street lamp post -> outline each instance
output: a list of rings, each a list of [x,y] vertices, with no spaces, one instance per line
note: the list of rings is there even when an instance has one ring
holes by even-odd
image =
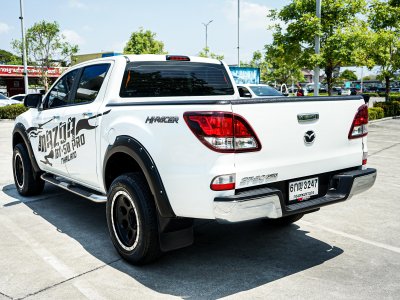
[[[320,69],[318,65],[316,65],[314,69],[314,96],[318,96],[319,94],[319,81]],[[320,54],[320,38],[319,34],[316,34],[315,37],[315,54]],[[316,0],[316,14],[317,18],[321,19],[321,0]]]
[[[240,0],[238,0],[237,15],[237,48],[237,58],[238,62],[237,63],[238,67],[240,67]]]
[[[21,24],[22,40],[22,51],[24,70],[24,82],[25,90],[24,88],[25,94],[28,94],[28,79],[27,64],[27,60],[26,43],[24,30],[23,11],[23,0],[20,0],[20,15],[19,19],[21,20]]]
[[[208,25],[212,22],[214,21],[212,20],[211,20],[207,23],[201,23],[204,25],[205,29],[205,50],[207,56],[208,48]]]

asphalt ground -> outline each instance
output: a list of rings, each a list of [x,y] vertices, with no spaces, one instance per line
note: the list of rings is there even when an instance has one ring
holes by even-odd
[[[372,123],[369,128],[369,166],[378,168],[378,176],[375,186],[365,193],[354,197],[349,201],[326,207],[315,213],[307,215],[301,220],[286,228],[275,228],[258,221],[228,225],[222,225],[209,221],[197,222],[195,228],[195,242],[192,246],[166,254],[159,260],[151,265],[136,267],[124,262],[116,252],[108,236],[104,204],[96,204],[47,184],[42,196],[25,198],[18,195],[12,179],[11,160],[12,155],[11,142],[12,122],[0,121],[0,299],[152,299],[163,298],[212,299],[221,298],[248,299],[400,299],[400,175],[400,119]]]

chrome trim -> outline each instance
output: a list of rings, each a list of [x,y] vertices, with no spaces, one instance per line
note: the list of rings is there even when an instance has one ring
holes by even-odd
[[[355,195],[363,192],[367,190],[373,186],[375,182],[377,174],[377,172],[375,172],[370,174],[354,178],[353,184],[349,194],[349,198],[350,198]]]
[[[229,222],[238,222],[256,219],[261,218],[278,218],[282,217],[282,211],[278,194],[269,196],[242,201],[214,201],[214,211],[215,217],[217,221],[222,223]]]
[[[301,114],[298,114],[297,117],[299,123],[302,123],[315,121],[319,119],[319,113],[305,113]]]

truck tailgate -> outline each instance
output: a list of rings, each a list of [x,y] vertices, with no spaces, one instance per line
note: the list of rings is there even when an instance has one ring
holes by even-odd
[[[362,165],[363,147],[363,138],[347,139],[354,118],[358,109],[364,102],[361,97],[310,97],[303,100],[286,98],[240,100],[232,103],[232,110],[246,119],[253,128],[263,148],[258,152],[240,153],[235,154],[236,188],[242,188],[274,182],[310,176],[318,174]],[[299,120],[299,115],[309,115],[318,114],[318,119],[306,121]],[[304,138],[307,133],[310,137],[314,133],[314,140]]]

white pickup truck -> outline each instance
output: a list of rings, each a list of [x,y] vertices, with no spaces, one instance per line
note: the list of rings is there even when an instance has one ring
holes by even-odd
[[[135,264],[142,264],[156,259],[162,252],[190,245],[193,241],[193,219],[215,219],[222,222],[238,222],[262,218],[283,225],[299,220],[306,213],[317,211],[320,207],[346,200],[372,186],[376,177],[376,169],[367,168],[367,139],[368,109],[361,97],[291,97],[241,98],[227,66],[221,61],[195,57],[167,55],[130,55],[93,60],[73,66],[58,79],[45,96],[30,94],[25,99],[25,105],[31,108],[16,119],[13,135],[13,165],[15,185],[21,195],[41,194],[45,181],[96,202],[106,202],[106,212],[109,231],[113,243],[123,258]]]

